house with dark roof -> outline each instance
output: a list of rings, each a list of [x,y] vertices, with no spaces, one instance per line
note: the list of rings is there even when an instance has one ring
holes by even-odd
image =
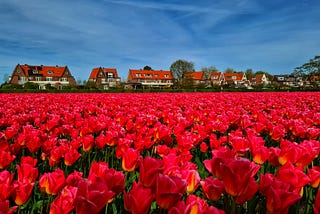
[[[151,88],[155,87],[166,88],[170,88],[173,84],[174,79],[172,74],[171,71],[155,70],[138,70],[130,69],[128,74],[127,81],[128,85],[129,85],[134,88],[142,87],[143,88]]]
[[[30,65],[25,64],[23,65],[18,64],[15,68],[11,76],[9,83],[14,84],[24,85],[25,83],[30,82],[35,83],[39,85],[39,89],[45,89],[49,86],[61,89],[65,86],[69,85],[74,87],[76,84],[75,80],[67,66],[58,66]]]
[[[120,85],[120,78],[116,69],[114,68],[109,68],[99,67],[95,67],[97,68],[93,68],[90,74],[89,79],[88,81],[93,83],[99,88],[101,88],[107,90],[107,89],[116,87]]]

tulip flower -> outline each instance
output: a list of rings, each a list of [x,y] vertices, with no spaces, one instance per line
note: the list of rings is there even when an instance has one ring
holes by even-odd
[[[67,186],[66,186],[50,205],[50,214],[60,214],[64,213],[66,214],[71,212],[74,208],[73,204],[77,193],[77,187]]]
[[[40,177],[39,182],[39,187],[41,192],[53,195],[56,195],[65,185],[65,177],[64,173],[61,169],[57,168],[54,172],[49,173],[45,173]]]
[[[32,193],[34,185],[34,183],[25,183],[17,181],[15,181],[13,185],[14,189],[13,193],[12,195],[13,199],[17,205],[22,205],[26,203],[29,200],[30,196]]]
[[[0,213],[3,214],[14,214],[18,207],[19,206],[14,206],[10,208],[9,200],[0,200]]]
[[[140,165],[139,182],[145,186],[146,187],[153,187],[157,178],[158,174],[162,173],[164,169],[163,165],[163,161],[161,160],[156,159],[149,156],[142,161]]]
[[[92,182],[88,181],[90,180],[84,179],[79,181],[78,188],[75,200],[74,201],[74,206],[77,214],[86,214],[88,213],[97,214],[102,210],[104,206],[112,200],[115,194],[110,190],[108,189],[106,184],[103,178],[98,177]]]
[[[65,152],[64,158],[64,162],[66,166],[72,166],[81,156],[81,155],[76,149],[70,148],[66,154]]]
[[[218,179],[211,176],[212,177],[209,177],[204,180],[200,181],[201,186],[203,190],[204,195],[210,200],[216,201],[220,199],[222,194],[225,192],[224,184],[223,181]]]
[[[298,193],[291,191],[290,190],[290,185],[278,179],[272,174],[264,174],[266,175],[261,174],[260,179],[260,187],[259,187],[261,194],[265,196],[267,199],[266,207],[267,209],[267,213],[276,213],[274,214],[288,213],[288,211],[291,205],[298,201],[301,197]]]
[[[13,180],[14,174],[11,174],[9,171],[5,170],[4,171],[0,171],[0,201],[2,201],[7,200],[10,196],[13,190]]]
[[[82,177],[83,173],[78,171],[74,171],[73,173],[69,174],[66,180],[66,184],[70,186],[77,187],[80,180],[82,180]]]
[[[290,190],[295,192],[300,193],[300,192],[304,186],[310,182],[310,178],[303,172],[303,168],[299,167],[294,167],[289,161],[288,163],[280,167],[277,174],[277,178],[290,185]]]
[[[182,170],[181,173],[183,180],[184,178],[187,184],[187,191],[185,191],[189,194],[194,192],[198,187],[200,183],[200,178],[199,174],[197,170]]]
[[[132,148],[128,148],[122,155],[122,169],[125,171],[131,172],[132,171],[137,167],[140,156],[138,151]]]
[[[181,199],[187,188],[186,182],[180,178],[176,177],[171,177],[167,175],[159,174],[156,180],[156,189],[155,193],[156,201],[159,206],[164,209],[168,209],[170,208]]]
[[[314,214],[320,214],[320,192],[319,189],[315,197],[315,201],[314,203],[313,210]]]
[[[87,152],[91,151],[92,147],[93,149],[94,143],[94,139],[92,135],[90,133],[89,135],[83,136],[82,139],[82,145],[83,151]]]
[[[124,192],[123,194],[124,200],[124,209],[134,214],[147,214],[154,199],[154,194],[153,194],[151,189],[143,186],[141,183],[138,183],[134,182],[132,188],[128,193]]]
[[[318,188],[320,183],[320,166],[315,166],[310,169],[308,169],[307,173],[310,179],[310,185],[314,188]]]
[[[7,151],[0,150],[0,169],[3,169],[10,165],[13,160],[15,159],[15,155],[12,155],[11,152]]]

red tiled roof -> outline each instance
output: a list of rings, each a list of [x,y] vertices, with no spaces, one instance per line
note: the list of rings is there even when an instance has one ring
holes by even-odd
[[[35,75],[37,74],[41,75],[45,77],[62,77],[65,70],[67,66],[61,66],[63,67],[57,66],[42,66],[24,65],[20,65],[21,68],[24,72],[26,76],[29,76],[29,72]]]
[[[210,73],[210,75],[209,79],[215,79],[219,80],[222,74],[222,72],[212,72],[214,73]],[[218,78],[213,78],[213,77],[217,77]]]
[[[187,77],[192,78],[194,80],[202,80],[203,78],[204,72],[202,71],[198,72],[187,72],[184,74],[186,78]]]
[[[225,73],[224,76],[226,80],[232,80],[230,79],[235,80],[239,81],[243,79],[244,73]],[[232,79],[232,77],[235,77],[235,79]]]
[[[262,79],[264,74],[258,74],[254,75],[254,76],[250,78],[250,81],[253,81],[258,83],[262,82]]]
[[[98,74],[99,69],[102,69],[104,73],[112,73],[114,74],[114,78],[118,78],[118,74],[116,68],[106,68],[96,67],[98,68],[93,68],[89,78],[92,79],[96,79]]]
[[[153,79],[164,80],[168,80],[173,79],[173,77],[171,71],[153,70],[136,70],[130,69],[129,72],[129,77],[131,74],[131,78],[134,79]],[[166,78],[165,75],[168,75]]]

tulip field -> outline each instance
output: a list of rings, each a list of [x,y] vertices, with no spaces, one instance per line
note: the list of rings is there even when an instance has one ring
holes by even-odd
[[[266,93],[251,92],[243,93],[235,93],[149,93],[27,94],[0,94],[0,213],[49,213],[56,214],[77,213],[81,214],[110,213],[132,213],[136,214],[153,213],[186,214],[191,213],[320,213],[320,162],[319,158],[320,144],[320,92],[274,92]]]

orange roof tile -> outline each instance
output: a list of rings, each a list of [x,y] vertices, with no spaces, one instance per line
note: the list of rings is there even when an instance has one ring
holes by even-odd
[[[153,70],[136,70],[130,69],[129,71],[129,75],[131,75],[131,78],[134,79],[157,79],[162,80],[160,79],[167,80],[173,79],[173,77],[171,71]],[[166,76],[167,74],[167,78]]]
[[[96,79],[98,74],[99,69],[102,69],[104,73],[112,73],[114,74],[114,78],[118,78],[118,74],[116,68],[110,68],[96,67],[98,68],[93,68],[92,70],[89,78],[92,79]]]
[[[184,74],[186,78],[187,77],[192,78],[194,80],[202,80],[203,78],[204,72],[202,71],[198,72],[187,72]]]
[[[220,78],[222,74],[222,72],[212,72],[214,73],[210,73],[210,75],[209,79],[220,79]],[[215,77],[217,78],[212,78]]]
[[[41,75],[45,77],[62,77],[67,66],[43,66],[25,65],[20,65],[21,68],[24,72],[26,76],[33,75]]]
[[[244,73],[225,73],[224,76],[226,80],[230,80],[230,79],[239,81],[243,79]],[[235,77],[234,79],[231,77]]]

